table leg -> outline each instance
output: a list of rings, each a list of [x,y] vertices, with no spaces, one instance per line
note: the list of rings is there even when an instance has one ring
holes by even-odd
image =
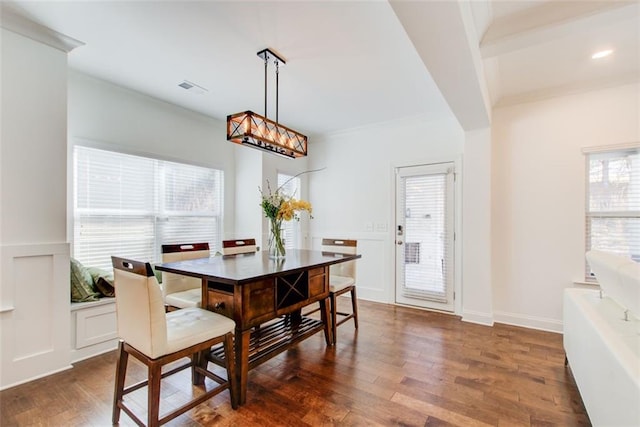
[[[236,385],[237,399],[238,405],[242,405],[246,402],[246,398],[248,377],[248,370],[249,348],[251,330],[242,331],[237,328],[236,327],[234,345],[235,357]]]
[[[333,340],[331,332],[331,320],[329,307],[328,298],[321,300],[319,302],[320,305],[321,319],[324,325],[324,332],[326,344],[329,346],[333,345]]]
[[[208,297],[208,279],[205,277],[202,278],[201,287],[201,308],[207,310],[209,310]]]

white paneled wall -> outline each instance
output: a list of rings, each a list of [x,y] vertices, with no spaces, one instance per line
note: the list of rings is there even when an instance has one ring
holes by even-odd
[[[3,388],[43,376],[61,370],[70,368],[69,303],[69,249],[67,243],[59,244],[6,245],[2,247],[0,293],[1,297],[0,316],[1,327],[0,346],[2,350],[2,363],[0,367],[0,382]]]
[[[47,44],[37,42],[37,26],[28,28],[30,36],[26,37],[2,28],[1,74],[2,102],[1,109],[0,212],[0,388],[4,388],[70,367],[69,300],[69,247],[66,237],[66,201],[67,153],[66,130],[67,94],[67,54],[58,37],[44,31],[43,37],[51,36]],[[8,15],[2,14],[3,28]]]
[[[390,291],[389,284],[375,275],[382,272],[383,277],[389,277],[393,272],[388,269],[393,266],[384,261],[394,255],[389,253],[388,240],[386,234],[374,233],[348,233],[346,232],[338,233],[333,232],[321,236],[317,235],[311,236],[312,244],[312,249],[319,250],[321,249],[322,238],[351,239],[357,240],[357,253],[363,257],[356,261],[357,292],[359,298],[376,301],[388,301],[392,295],[388,295]]]

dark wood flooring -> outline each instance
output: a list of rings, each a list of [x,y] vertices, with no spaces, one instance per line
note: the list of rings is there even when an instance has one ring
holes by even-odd
[[[498,324],[490,327],[461,322],[456,316],[360,301],[360,330],[355,332],[352,321],[339,327],[337,347],[326,348],[322,334],[317,334],[292,349],[281,354],[250,372],[247,404],[234,411],[230,407],[228,393],[224,392],[167,424],[177,426],[327,426],[331,425],[404,426],[569,426],[590,424],[570,370],[565,368],[561,335]],[[115,364],[115,351],[78,363],[70,370],[0,392],[0,426],[110,426]],[[188,369],[163,381],[161,412],[180,404],[192,393],[200,393],[191,383]],[[145,412],[146,390],[141,390],[131,395],[141,414]],[[142,365],[133,363],[128,372],[133,382],[144,377]],[[134,425],[124,412],[121,417],[121,425]]]

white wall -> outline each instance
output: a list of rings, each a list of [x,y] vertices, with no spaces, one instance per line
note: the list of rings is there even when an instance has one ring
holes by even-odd
[[[224,236],[225,238],[232,239],[255,238],[258,246],[263,247],[261,240],[262,232],[262,212],[260,208],[260,194],[258,189],[262,184],[263,170],[262,159],[264,154],[256,149],[240,145],[233,144],[236,151],[235,162],[236,190],[234,212],[235,210],[235,230],[233,235]]]
[[[67,53],[2,28],[1,37],[1,87],[2,91],[0,153],[0,346],[0,389],[70,367],[69,302],[69,249],[66,230],[66,171]]]
[[[234,145],[226,141],[226,126],[224,122],[206,116],[76,72],[69,72],[69,164],[71,164],[72,144],[79,143],[89,143],[99,148],[120,150],[134,154],[148,155],[169,160],[180,161],[224,170],[225,188],[225,219],[223,235],[232,234],[235,227],[235,156]],[[70,195],[69,216],[73,212]]]
[[[66,182],[66,104],[67,96],[66,75],[67,57],[65,53],[3,29],[2,34],[2,220],[2,244],[22,244],[48,242],[66,242],[66,186],[55,185]]]
[[[463,187],[462,226],[462,279],[462,312],[463,320],[489,325],[493,324],[492,292],[491,247],[491,131],[486,129],[467,132],[464,147]]]
[[[313,247],[319,247],[321,237],[350,238],[358,239],[358,251],[364,256],[358,262],[358,293],[361,298],[384,302],[394,302],[394,262],[395,256],[394,213],[394,168],[400,166],[431,163],[435,161],[456,160],[462,155],[465,135],[456,121],[430,122],[421,116],[400,121],[379,124],[364,128],[338,133],[313,141],[313,154],[309,159],[311,169],[326,167],[326,170],[309,175],[309,192],[314,211],[314,219],[309,222]],[[367,231],[367,223],[373,224],[373,231]]]
[[[582,147],[612,145],[640,140],[639,85],[627,85],[609,89],[562,97],[494,110],[492,131],[493,150],[492,260],[494,317],[496,321],[558,331],[562,330],[562,291],[574,281],[584,280],[584,257],[585,159],[581,152]]]

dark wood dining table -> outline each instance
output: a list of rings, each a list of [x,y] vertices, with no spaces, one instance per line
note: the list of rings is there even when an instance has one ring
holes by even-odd
[[[221,256],[161,264],[155,266],[158,270],[200,278],[202,282],[202,307],[224,315],[234,320],[236,324],[234,340],[236,392],[239,404],[244,404],[246,400],[248,371],[281,352],[323,329],[327,345],[332,345],[329,309],[329,269],[331,265],[361,258],[361,255],[350,255],[311,250],[294,250],[288,249],[284,259],[271,259],[267,252]],[[301,308],[316,302],[320,304],[320,319],[302,316]],[[224,364],[222,349],[214,349],[209,358],[213,363]]]

